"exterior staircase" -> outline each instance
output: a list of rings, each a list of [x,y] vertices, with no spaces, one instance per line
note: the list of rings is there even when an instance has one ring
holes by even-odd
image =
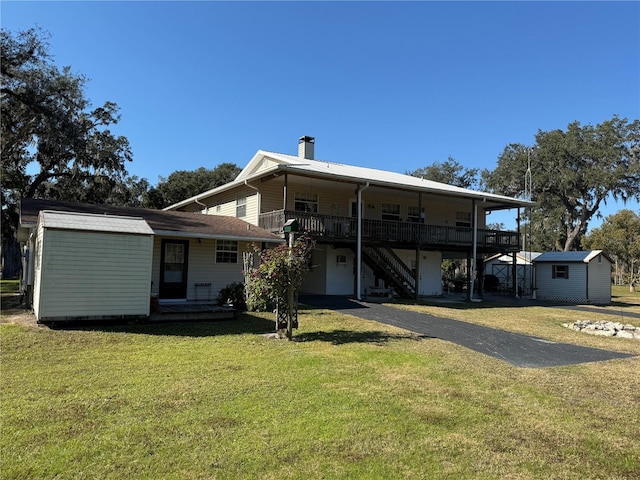
[[[403,298],[415,298],[416,289],[414,272],[389,248],[380,246],[363,246],[362,251],[362,259],[373,271],[376,276],[383,279],[388,286],[393,288],[398,295]]]

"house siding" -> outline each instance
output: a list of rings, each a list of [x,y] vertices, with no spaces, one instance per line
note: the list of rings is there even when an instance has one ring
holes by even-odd
[[[240,218],[255,225],[258,225],[258,205],[259,201],[258,192],[251,188],[244,186],[240,186],[221,193],[214,197],[209,197],[198,200],[207,207],[194,203],[187,206],[183,209],[184,211],[204,213],[206,214],[236,217],[237,198],[245,195],[247,200],[246,207],[246,215]]]
[[[187,301],[198,301],[215,302],[221,289],[234,282],[244,282],[243,265],[243,252],[251,251],[252,242],[238,241],[238,263],[216,263],[216,240],[203,238],[199,241],[195,239],[189,239],[189,260],[187,274]],[[155,238],[153,249],[153,271],[152,275],[153,293],[157,294],[160,283],[161,241],[172,237],[163,237]]]
[[[327,291],[326,287],[327,283],[327,271],[326,267],[327,263],[327,245],[317,245],[315,249],[312,252],[311,262],[312,267],[305,276],[304,282],[300,289],[301,293],[321,295],[326,295]]]
[[[295,193],[316,194],[318,197],[318,214],[351,217],[351,204],[356,201],[355,184],[339,182],[322,182],[312,179],[302,179],[289,175],[287,183],[287,210],[294,210]],[[419,194],[396,193],[391,189],[379,189],[372,191],[368,189],[362,193],[363,211],[363,217],[367,219],[382,220],[382,203],[394,203],[400,205],[400,219],[406,221],[408,217],[409,207],[419,207]],[[461,199],[445,199],[439,196],[422,194],[422,206],[425,211],[426,223],[445,226],[455,226],[456,218],[456,212],[465,212],[473,216],[472,201]],[[260,214],[284,208],[284,186],[282,182],[274,180],[261,183],[260,189],[262,196]],[[486,224],[484,209],[478,208],[478,228],[484,228]]]
[[[579,303],[588,301],[586,289],[587,273],[587,265],[584,263],[558,261],[553,263],[549,262],[540,263],[536,264],[537,299],[542,300]],[[569,278],[552,278],[552,273],[553,265],[569,265]]]
[[[152,236],[48,229],[38,229],[39,236],[42,240],[34,296],[34,309],[38,320],[77,317],[99,318],[125,316],[147,316],[149,312],[149,300],[151,276]]]

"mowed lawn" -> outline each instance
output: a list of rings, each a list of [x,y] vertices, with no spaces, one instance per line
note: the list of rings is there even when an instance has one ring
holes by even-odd
[[[639,356],[613,361],[543,369],[522,369],[447,342],[326,310],[302,309],[294,341],[270,339],[260,334],[272,329],[272,314],[245,314],[233,321],[154,324],[59,330],[32,325],[4,307],[1,329],[1,395],[0,476],[5,479],[426,479],[640,479],[640,342],[633,340],[589,336],[563,328],[561,323],[579,319],[604,319],[603,315],[554,308],[475,305],[467,308],[423,305],[410,307],[509,330],[535,334],[543,338],[631,353]],[[640,310],[639,296],[621,293],[612,309],[630,312]]]

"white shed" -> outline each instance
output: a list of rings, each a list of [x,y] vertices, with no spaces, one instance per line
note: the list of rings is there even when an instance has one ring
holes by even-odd
[[[543,300],[577,303],[606,304],[611,303],[611,260],[601,249],[591,251],[557,252],[546,252],[534,259],[537,294],[537,298]]]
[[[51,211],[41,211],[39,215],[33,254],[34,275],[33,306],[37,321],[44,322],[83,319],[122,319],[149,316],[153,245],[153,231],[143,218]]]
[[[521,295],[530,295],[532,291],[534,281],[532,260],[541,255],[539,252],[520,251],[512,254],[497,254],[484,260],[484,275],[494,275],[498,279],[500,287],[511,292],[513,289],[513,264],[514,260],[513,255],[515,255],[516,267],[516,286]]]

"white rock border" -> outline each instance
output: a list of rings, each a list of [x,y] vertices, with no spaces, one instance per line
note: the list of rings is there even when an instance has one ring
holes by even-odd
[[[574,330],[594,335],[624,338],[640,340],[640,327],[637,327],[631,324],[624,324],[619,322],[603,321],[580,320],[578,321],[561,324],[565,327]]]

